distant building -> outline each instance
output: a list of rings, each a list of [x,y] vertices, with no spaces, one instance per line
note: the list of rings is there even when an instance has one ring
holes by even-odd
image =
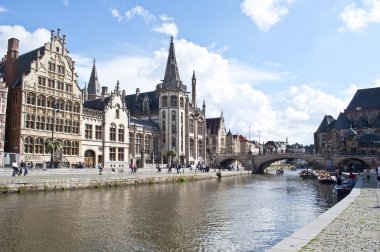
[[[316,153],[325,153],[323,154],[336,153],[365,154],[380,154],[380,87],[375,88],[363,89],[358,90],[344,112],[339,114],[337,119],[327,114],[323,119],[317,130],[314,134],[314,143]]]

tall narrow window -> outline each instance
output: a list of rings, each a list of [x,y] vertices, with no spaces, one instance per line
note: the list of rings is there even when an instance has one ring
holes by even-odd
[[[71,144],[69,140],[65,140],[63,144],[63,154],[65,155],[69,155],[71,154],[70,150]]]
[[[189,119],[189,133],[194,133],[194,120],[193,119]]]
[[[145,136],[144,143],[144,152],[145,154],[149,154],[150,152],[150,136]]]
[[[167,96],[162,96],[162,107],[167,107],[167,103],[168,101],[167,100]]]
[[[189,155],[193,157],[194,155],[193,154],[194,140],[192,139],[190,139],[189,154],[191,154]]]
[[[198,158],[203,156],[202,155],[203,151],[202,153],[203,147],[202,149],[203,145],[202,147],[202,142],[200,139],[198,142]]]
[[[171,101],[171,107],[177,107],[177,96],[173,95],[171,97],[170,103]]]
[[[100,140],[102,139],[102,126],[98,125],[96,125],[95,128],[95,139]]]
[[[34,151],[34,139],[30,137],[26,137],[24,143],[24,152],[30,154],[32,154]]]
[[[116,161],[116,147],[110,147],[109,150],[110,150],[109,153],[109,157],[110,161]]]
[[[124,161],[124,148],[118,148],[118,161]]]
[[[92,139],[92,125],[88,124],[85,124],[85,139]]]
[[[34,105],[35,103],[35,94],[31,93],[30,92],[27,96],[27,104],[29,104]]]
[[[44,140],[42,138],[38,138],[37,140],[36,138],[35,149],[35,154],[43,154],[44,152]]]
[[[71,155],[79,155],[79,143],[75,141],[71,142]]]
[[[136,135],[135,142],[135,153],[137,154],[141,154],[141,137],[140,135]]]
[[[116,125],[112,123],[110,126],[110,141],[116,141]]]
[[[124,127],[123,125],[119,125],[118,134],[118,141],[120,142],[124,142]]]

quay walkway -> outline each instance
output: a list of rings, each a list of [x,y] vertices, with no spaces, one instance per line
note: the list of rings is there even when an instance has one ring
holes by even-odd
[[[376,174],[372,173],[369,182],[362,174],[358,179],[354,188],[351,193],[333,207],[322,214],[310,223],[283,240],[267,251],[274,252],[290,252],[294,251],[305,252],[322,252],[342,251],[355,252],[360,251],[371,252],[380,251],[380,191],[376,179]]]
[[[167,168],[158,173],[156,169],[142,168],[138,169],[137,173],[131,173],[129,169],[112,171],[111,169],[105,169],[101,176],[96,168],[76,169],[62,169],[64,168],[40,170],[42,169],[29,169],[27,176],[12,176],[13,169],[7,168],[0,168],[0,193],[13,192],[36,191],[47,191],[72,189],[93,188],[119,186],[123,185],[148,184],[171,182],[171,183],[203,179],[209,179],[227,176],[233,176],[237,175],[250,174],[250,171],[219,171],[212,169],[207,173],[188,169],[190,168],[181,169],[181,173],[176,173],[174,168],[169,174]]]

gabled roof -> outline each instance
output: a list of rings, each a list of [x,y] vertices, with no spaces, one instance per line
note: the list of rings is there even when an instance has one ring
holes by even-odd
[[[345,111],[349,112],[368,110],[376,109],[380,110],[380,87],[375,87],[377,88],[360,89],[358,90],[349,104]]]
[[[103,111],[105,107],[108,103],[111,98],[111,96],[106,96],[102,102],[102,99],[100,98],[95,99],[91,100],[88,100],[84,101],[83,106],[85,108],[96,110]]]
[[[331,126],[330,124],[336,120],[330,115],[325,115],[325,116],[320,125],[315,133],[318,133],[327,132],[328,130]]]
[[[331,128],[333,129],[340,130],[345,129],[349,129],[351,126],[351,124],[346,115],[347,114],[345,114],[341,112],[338,117],[337,120],[334,121]]]
[[[211,134],[218,134],[219,130],[220,130],[220,126],[223,119],[223,117],[219,117],[217,118],[206,118],[206,126],[210,133]]]
[[[159,100],[156,94],[156,91],[152,91],[148,92],[129,95],[125,96],[125,102],[127,107],[130,111],[131,115],[139,115],[142,111],[144,98],[147,97],[149,100],[150,110],[151,112],[155,112],[159,110]]]

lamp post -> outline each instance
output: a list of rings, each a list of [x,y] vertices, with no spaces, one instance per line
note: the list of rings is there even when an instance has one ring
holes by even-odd
[[[59,112],[58,103],[55,101],[53,105],[53,109],[52,132],[52,139],[51,139],[53,146],[52,144],[51,157],[51,168],[53,168],[54,154],[54,150],[56,147],[54,144],[54,131],[56,119],[56,112]]]

